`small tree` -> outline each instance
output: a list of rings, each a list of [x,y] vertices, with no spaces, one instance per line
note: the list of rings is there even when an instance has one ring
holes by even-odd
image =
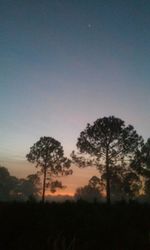
[[[90,202],[96,201],[100,201],[102,198],[101,193],[100,195],[99,189],[88,184],[89,185],[86,185],[82,187],[77,188],[74,196],[76,200],[84,200]]]
[[[3,201],[10,201],[13,197],[12,193],[15,193],[15,190],[17,186],[19,181],[15,176],[11,176],[7,168],[6,168],[2,166],[0,166],[0,200]]]
[[[18,180],[18,184],[16,188],[16,194],[20,194],[19,195],[19,197],[17,197],[18,195],[16,195],[16,199],[17,198],[20,198],[22,200],[27,200],[32,197],[32,198],[36,200],[37,199],[39,199],[40,191],[40,184],[41,186],[40,177],[37,175],[39,174],[33,174],[29,175],[25,178],[23,178]]]
[[[60,143],[60,142],[50,137],[41,137],[39,141],[38,141],[30,148],[30,152],[26,156],[28,161],[36,164],[35,166],[40,168],[41,172],[43,175],[43,180],[42,199],[43,203],[45,199],[45,191],[46,187],[52,187],[52,191],[54,188],[61,187],[60,182],[53,181],[55,180],[53,179],[61,175],[67,175],[72,174],[72,170],[70,170],[71,162],[70,160],[65,157],[64,158],[64,153],[63,148]],[[48,184],[47,182],[48,179]]]
[[[87,124],[86,130],[82,131],[78,139],[77,146],[81,154],[90,155],[90,160],[83,160],[86,158],[78,157],[74,154],[72,154],[73,159],[81,166],[92,165],[96,165],[97,169],[99,170],[101,175],[105,173],[106,183],[106,193],[108,205],[110,202],[111,196],[111,175],[115,170],[117,166],[126,166],[125,162],[130,161],[133,157],[137,149],[141,146],[143,139],[139,136],[135,130],[132,125],[125,126],[125,122],[120,119],[110,115],[110,117],[106,117],[102,118],[96,120],[93,125]]]

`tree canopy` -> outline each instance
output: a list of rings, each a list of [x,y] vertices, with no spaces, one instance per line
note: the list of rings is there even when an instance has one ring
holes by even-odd
[[[119,173],[116,168],[122,168],[126,169],[129,162],[133,159],[136,152],[141,146],[143,142],[142,136],[139,136],[133,126],[130,125],[126,126],[124,121],[119,118],[112,116],[104,117],[96,120],[93,125],[87,124],[86,129],[81,132],[77,142],[77,147],[79,151],[84,157],[76,157],[75,153],[72,156],[73,158],[80,166],[95,165],[100,172],[101,176],[106,179],[106,186],[107,202],[110,203],[111,187],[111,182],[113,175]],[[86,159],[86,155],[90,155],[90,159]]]
[[[26,156],[28,161],[35,164],[35,167],[39,167],[41,172],[43,175],[43,185],[42,200],[44,203],[45,195],[45,191],[46,187],[50,187],[51,190],[54,191],[58,188],[62,188],[63,187],[60,182],[59,182],[53,179],[57,177],[60,175],[67,175],[72,174],[72,170],[70,169],[71,163],[71,162],[68,158],[64,157],[64,153],[63,148],[60,142],[51,137],[41,137],[39,141],[38,141],[30,148],[30,152]]]

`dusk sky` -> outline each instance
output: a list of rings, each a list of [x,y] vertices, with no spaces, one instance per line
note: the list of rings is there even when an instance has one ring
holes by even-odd
[[[71,151],[76,149],[76,141],[81,131],[85,128],[87,123],[92,123],[98,118],[105,116],[113,115],[122,119],[128,124],[132,124],[140,135],[146,140],[150,135],[150,6],[150,0],[50,0],[0,0],[0,116],[0,163],[9,169],[11,174],[22,177],[36,170],[26,160],[25,156],[29,151],[30,147],[42,136],[51,136],[62,143],[66,156],[70,155]],[[90,169],[82,171],[76,169],[74,175],[66,178],[64,182],[68,187],[64,192],[72,193],[76,187],[86,183],[94,171]]]

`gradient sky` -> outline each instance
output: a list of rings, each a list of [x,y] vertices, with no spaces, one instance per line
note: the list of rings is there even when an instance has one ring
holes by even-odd
[[[25,176],[36,170],[26,161],[25,156],[28,152],[30,147],[42,136],[51,136],[60,141],[64,147],[65,152],[68,156],[75,147],[77,138],[88,122],[91,123],[102,116],[114,115],[133,125],[140,134],[146,139],[150,136],[150,11],[150,0],[142,0],[72,0],[0,0],[0,120],[0,163],[8,168],[13,175],[20,176]],[[74,176],[65,178],[68,188],[65,192],[71,193],[76,187],[86,183],[93,170],[76,170]]]

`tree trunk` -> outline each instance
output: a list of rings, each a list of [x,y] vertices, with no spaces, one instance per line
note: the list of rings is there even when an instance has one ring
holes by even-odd
[[[44,172],[43,181],[43,185],[42,198],[42,203],[44,203],[45,199],[45,193],[46,179],[46,175],[47,171],[45,170],[47,170],[45,167]]]
[[[109,165],[108,150],[108,149],[107,147],[106,154],[106,194],[107,204],[110,205],[111,204],[110,189],[110,180]]]

